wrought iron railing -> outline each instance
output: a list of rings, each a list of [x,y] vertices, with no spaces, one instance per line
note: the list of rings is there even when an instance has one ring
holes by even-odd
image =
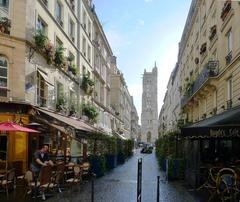
[[[204,68],[201,73],[200,73],[196,79],[193,84],[192,91],[191,95],[184,95],[181,100],[181,107],[184,107],[188,102],[191,96],[197,92],[204,84],[209,78],[214,77],[218,75],[218,61],[210,60],[204,67]]]

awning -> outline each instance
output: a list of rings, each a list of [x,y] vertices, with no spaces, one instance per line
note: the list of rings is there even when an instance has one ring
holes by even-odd
[[[223,138],[236,137],[240,137],[240,106],[236,107],[228,110],[227,111],[217,115],[193,124],[187,127],[183,127],[181,130],[182,137],[193,139],[204,138]]]
[[[38,70],[38,72],[47,84],[50,85],[54,86],[55,85],[51,82],[46,74],[42,72],[38,69],[37,72]]]
[[[62,131],[67,130],[63,128],[65,124],[70,126],[79,131],[88,132],[92,133],[97,131],[98,130],[94,127],[87,124],[80,120],[75,119],[70,117],[65,116],[49,110],[37,107],[34,107],[34,109],[35,109],[41,113],[43,113],[48,116],[62,123],[62,126],[57,125],[59,124],[50,123],[49,125],[54,125],[52,126],[58,129],[58,128]],[[41,116],[41,115],[42,114],[38,115]],[[36,115],[34,116],[39,116],[37,115]]]
[[[119,138],[125,140],[127,140],[127,138],[123,135],[117,132],[114,132],[114,135]]]

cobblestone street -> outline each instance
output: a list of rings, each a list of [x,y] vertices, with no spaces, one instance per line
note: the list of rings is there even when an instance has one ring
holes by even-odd
[[[197,201],[188,193],[186,189],[176,182],[172,183],[165,182],[163,173],[158,172],[158,167],[154,152],[151,154],[141,154],[137,151],[134,156],[130,159],[123,165],[116,168],[111,172],[106,174],[104,177],[100,178],[95,181],[95,202],[132,202],[136,201],[137,173],[137,158],[143,158],[143,170],[142,193],[142,202],[155,202],[156,200],[157,176],[160,175],[162,180],[160,186],[160,201],[165,202],[188,202]],[[73,189],[71,192],[67,191],[60,194],[53,198],[49,198],[48,200],[53,202],[58,201],[72,201],[91,202],[91,187],[90,183],[78,189]]]

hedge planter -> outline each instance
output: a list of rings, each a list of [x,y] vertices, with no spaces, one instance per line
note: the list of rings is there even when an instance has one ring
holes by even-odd
[[[168,180],[177,180],[184,179],[185,165],[185,160],[183,159],[167,159],[167,172]]]
[[[106,171],[106,161],[105,156],[89,156],[88,159],[91,165],[91,167],[90,172],[96,174],[97,177],[100,177],[104,175]]]
[[[125,161],[126,158],[123,152],[119,152],[117,156],[117,162],[118,164],[122,164],[126,162]]]
[[[106,166],[107,170],[110,170],[116,167],[117,165],[117,155],[115,155],[107,154],[106,157]]]

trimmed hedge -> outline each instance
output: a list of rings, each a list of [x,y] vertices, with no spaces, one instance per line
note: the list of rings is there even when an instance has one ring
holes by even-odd
[[[182,141],[178,141],[175,135],[177,134],[172,134],[167,136],[159,138],[155,143],[156,147],[156,158],[157,158],[160,169],[161,169],[166,172],[169,180],[183,179],[184,178],[185,166],[186,163],[183,157],[183,145],[182,147],[183,142]],[[178,145],[178,149],[177,149],[176,145],[177,143]],[[168,161],[168,166],[167,164]]]
[[[88,157],[88,161],[89,161],[91,165],[90,172],[96,174],[97,177],[100,177],[104,175],[106,171],[106,160],[105,156],[96,156],[96,155],[94,156],[92,155]]]

